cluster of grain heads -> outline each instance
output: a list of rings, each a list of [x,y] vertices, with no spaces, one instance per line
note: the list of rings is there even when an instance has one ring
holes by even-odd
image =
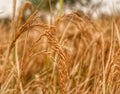
[[[23,25],[21,25],[22,13],[24,9],[26,6],[30,7],[31,10],[31,3],[27,2],[19,9],[23,8],[22,9],[21,11],[20,9],[20,11],[16,24],[17,22],[17,26],[15,27],[16,29],[15,36],[11,42],[8,49],[8,55],[5,57],[7,58],[4,67],[5,65],[4,70],[5,72],[8,61],[9,62],[8,60],[10,55],[11,55],[12,50],[15,46],[16,45],[16,41],[18,40],[21,35],[27,31],[29,31],[29,32],[34,28],[42,28],[44,29],[44,33],[43,36],[47,37],[47,38],[50,43],[50,44],[54,46],[54,48],[53,48],[60,57],[60,58],[59,62],[60,61],[57,65],[58,65],[58,69],[60,73],[60,84],[61,92],[63,92],[63,94],[66,94],[64,93],[65,91],[65,84],[64,84],[66,79],[67,73],[66,61],[66,57],[61,47],[58,43],[55,37],[57,36],[53,35],[53,34],[55,31],[55,27],[51,25],[52,26],[48,25],[47,25],[43,23],[35,23],[35,22],[39,17],[36,16],[36,15],[38,12],[38,10],[35,10],[33,13],[26,21]],[[21,67],[23,67],[23,64],[25,60],[23,60],[19,63],[21,63],[19,67],[22,68],[21,72],[22,71],[23,71],[25,70]],[[4,78],[3,76],[1,79],[1,81],[3,81],[3,77]],[[22,74],[20,77],[21,81],[22,79],[21,78]],[[38,41],[41,39],[39,38],[40,39],[36,41]],[[23,89],[22,92],[23,94]],[[55,63],[57,63],[56,61]],[[3,75],[4,76],[4,72]]]
[[[55,17],[55,19],[50,19],[52,23],[48,24],[42,20],[38,14],[40,12],[37,8],[33,11],[32,3],[27,1],[21,6],[17,18],[14,11],[13,15],[12,24],[10,33],[5,31],[0,24],[0,30],[4,31],[4,34],[0,32],[0,39],[3,40],[0,44],[0,73],[1,77],[0,81],[1,81],[0,85],[1,89],[0,90],[0,94],[40,94],[99,94],[119,94],[120,86],[119,74],[120,66],[120,62],[119,58],[120,52],[119,48],[120,44],[119,33],[119,21],[112,19],[99,19],[95,21],[81,11],[68,14],[64,14],[63,16],[59,17]],[[22,22],[23,12],[26,7],[28,7],[32,13],[25,22]],[[14,32],[11,39],[10,34],[12,30]],[[15,1],[14,6],[13,10],[15,10]],[[6,42],[9,38],[10,42]],[[51,10],[52,13],[52,7]]]

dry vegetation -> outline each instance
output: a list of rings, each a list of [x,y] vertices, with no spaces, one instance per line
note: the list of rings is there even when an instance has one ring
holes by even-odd
[[[30,2],[27,2],[20,7],[19,17],[16,17],[14,12],[13,17],[11,23],[6,26],[1,22],[0,25],[0,94],[119,94],[120,90],[120,48],[119,50],[120,42],[120,36],[119,32],[120,28],[120,18],[118,17],[102,18],[94,21],[88,16],[81,12],[74,12],[70,14],[66,14],[60,17],[55,17],[54,22],[52,19],[50,24],[45,24],[39,16],[35,16],[38,12],[37,8],[26,21],[22,24],[22,12],[27,5],[32,12],[32,6]],[[15,9],[15,5],[13,9]]]

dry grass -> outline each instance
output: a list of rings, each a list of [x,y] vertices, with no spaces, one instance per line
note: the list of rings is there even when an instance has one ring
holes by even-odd
[[[29,2],[25,2],[20,9],[18,18],[15,15],[15,13],[13,13],[12,25],[6,26],[1,23],[0,26],[0,86],[0,94],[119,94],[120,90],[120,59],[119,61],[120,55],[120,38],[119,17],[113,17],[106,19],[106,18],[95,20],[95,21],[88,16],[81,12],[74,12],[70,14],[66,14],[60,17],[55,17],[54,21],[50,19],[52,24],[46,24],[42,22],[40,17],[36,15],[38,12],[37,8],[26,21],[22,25],[22,12],[27,5],[32,12],[32,4]],[[14,4],[13,11],[15,8],[15,4],[16,0],[14,0]],[[52,7],[51,10],[52,13]]]

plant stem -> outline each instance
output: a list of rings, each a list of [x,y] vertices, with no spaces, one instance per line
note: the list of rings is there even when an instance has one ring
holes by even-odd
[[[59,16],[61,16],[62,15],[63,5],[64,0],[59,0]]]

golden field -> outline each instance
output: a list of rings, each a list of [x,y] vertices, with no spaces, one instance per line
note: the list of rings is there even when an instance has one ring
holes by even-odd
[[[61,16],[57,16],[52,19],[52,10],[51,13],[50,25],[37,15],[38,11],[39,13],[38,9],[32,10],[32,4],[29,2],[25,2],[21,7],[19,11],[18,16],[16,16],[13,10],[12,20],[6,24],[3,18],[0,24],[0,94],[119,94],[120,90],[120,30],[120,16],[102,17],[95,20],[81,11],[77,12],[73,12],[69,14],[65,14]],[[23,21],[23,11],[26,6],[32,11],[31,15],[27,19]],[[15,10],[15,3],[12,9]]]

